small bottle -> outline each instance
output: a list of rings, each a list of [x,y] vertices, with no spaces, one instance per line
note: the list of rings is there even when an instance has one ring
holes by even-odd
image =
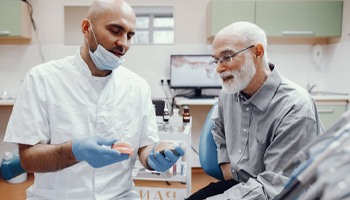
[[[168,122],[170,117],[168,110],[168,107],[166,103],[165,102],[163,116],[163,120],[164,122]]]
[[[185,167],[185,163],[182,161],[180,163],[180,169],[181,167],[180,171],[180,175],[185,175],[186,173],[185,169],[186,171]]]
[[[177,164],[176,163],[172,166],[173,170],[173,175],[172,173],[173,176],[177,175]]]
[[[178,108],[174,108],[173,110],[173,114],[169,121],[171,129],[171,131],[175,133],[176,132],[182,132],[183,130],[183,123],[182,116],[179,115],[179,110]]]
[[[183,122],[185,123],[189,123],[190,121],[190,116],[191,118],[190,114],[189,107],[188,105],[184,105],[183,110],[184,111],[183,114]]]

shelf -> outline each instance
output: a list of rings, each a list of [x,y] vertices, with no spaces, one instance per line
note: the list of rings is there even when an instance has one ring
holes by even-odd
[[[15,102],[15,99],[0,99],[0,106],[13,106]]]
[[[158,181],[162,181],[179,182],[186,183],[186,176],[184,175],[170,175],[172,174],[168,171],[163,173],[146,170],[145,168],[142,168],[137,174],[134,178],[134,180],[143,180]]]
[[[184,105],[211,105],[215,104],[218,100],[218,98],[213,98],[203,99],[199,98],[201,99],[191,99],[183,97],[176,97],[175,100],[175,104],[177,105],[181,105],[179,106]]]
[[[169,140],[174,142],[176,144],[184,147],[185,153],[185,157],[180,158],[175,165],[165,172],[164,173],[153,171],[148,170],[141,164],[139,160],[136,161],[132,174],[134,180],[151,181],[179,182],[180,183],[185,184],[185,187],[181,189],[177,188],[173,188],[172,192],[176,193],[181,196],[185,193],[185,198],[191,194],[191,181],[192,177],[191,172],[191,134],[192,122],[188,122],[184,127],[183,131],[179,132],[166,132],[162,131],[158,132],[159,137],[161,141]],[[157,117],[158,124],[166,124],[162,121],[161,117]]]

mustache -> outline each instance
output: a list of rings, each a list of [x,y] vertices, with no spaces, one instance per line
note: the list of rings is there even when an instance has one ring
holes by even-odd
[[[126,49],[120,46],[117,46],[112,49],[110,50],[118,54],[124,55],[126,51]]]
[[[224,79],[225,78],[230,77],[234,77],[235,76],[235,72],[233,71],[225,71],[223,72],[222,72],[219,74],[220,78]]]

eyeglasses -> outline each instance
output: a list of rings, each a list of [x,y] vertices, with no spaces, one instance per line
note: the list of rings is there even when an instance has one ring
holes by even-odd
[[[238,54],[253,47],[254,47],[254,45],[250,45],[252,46],[249,46],[232,54],[228,54],[216,59],[211,60],[209,63],[211,65],[215,68],[217,67],[219,62],[223,64],[230,62],[231,62],[234,57]]]

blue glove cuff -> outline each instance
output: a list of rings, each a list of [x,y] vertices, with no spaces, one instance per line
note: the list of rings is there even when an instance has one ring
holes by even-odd
[[[73,140],[72,145],[72,150],[73,154],[76,159],[76,160],[81,161],[82,161],[81,157],[79,153],[77,142],[77,140]]]

